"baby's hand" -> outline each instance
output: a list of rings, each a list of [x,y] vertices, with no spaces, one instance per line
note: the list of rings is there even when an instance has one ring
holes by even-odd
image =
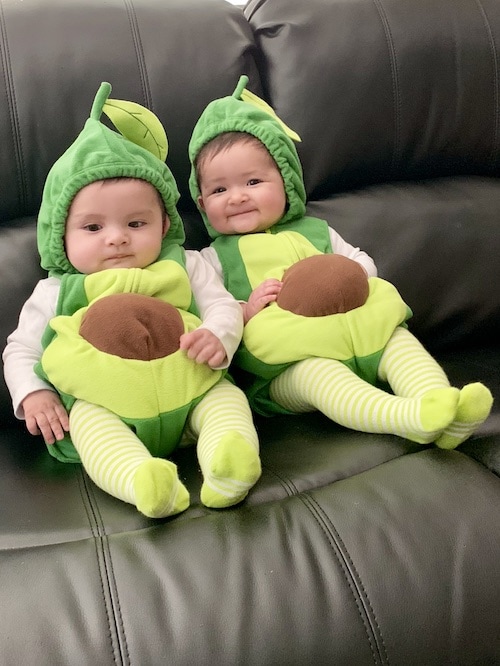
[[[27,429],[33,435],[42,435],[47,444],[54,444],[56,440],[62,440],[69,429],[69,420],[68,415],[57,394],[49,389],[43,389],[30,394],[23,400],[22,405],[24,411]]]
[[[254,316],[270,303],[275,301],[282,287],[282,282],[276,279],[271,278],[266,280],[253,290],[247,303],[242,304],[244,321],[245,324]]]
[[[208,329],[199,328],[188,333],[184,333],[180,338],[180,348],[186,351],[189,358],[194,360],[198,363],[206,363],[212,368],[220,367],[226,359],[226,352],[220,340]]]

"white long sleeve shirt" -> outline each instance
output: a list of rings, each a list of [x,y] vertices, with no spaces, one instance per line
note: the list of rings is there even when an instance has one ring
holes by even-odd
[[[60,280],[56,278],[47,278],[39,281],[21,311],[17,329],[7,337],[7,344],[3,352],[4,374],[6,383],[12,398],[15,416],[20,419],[24,418],[22,403],[28,394],[41,389],[53,389],[35,374],[34,367],[42,355],[42,336],[50,320],[55,317],[60,287]],[[241,339],[243,328],[242,308],[222,285],[213,268],[197,251],[186,250],[186,268],[195,301],[198,307],[202,323],[200,327],[210,330],[221,342],[226,352],[227,358],[221,368],[228,368]]]

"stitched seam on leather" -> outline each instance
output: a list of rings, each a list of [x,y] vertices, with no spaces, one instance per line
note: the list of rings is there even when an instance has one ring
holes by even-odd
[[[80,490],[95,545],[97,566],[99,574],[102,596],[108,627],[108,633],[114,662],[122,666],[130,665],[128,646],[123,628],[122,616],[111,562],[107,537],[88,478],[82,467],[80,478]],[[111,578],[109,574],[109,568],[111,568]],[[122,650],[122,642],[124,646]]]
[[[372,605],[369,600],[366,589],[363,584],[343,541],[330,519],[318,503],[309,494],[301,493],[300,497],[315,519],[321,530],[325,533],[343,573],[354,600],[364,627],[375,664],[381,663],[389,666],[389,661],[384,640]]]
[[[499,90],[498,59],[496,53],[496,45],[489,21],[483,6],[480,0],[476,0],[476,5],[477,5],[482,17],[488,37],[494,73],[493,101],[494,105],[494,139],[492,143],[491,153],[489,158],[490,166],[493,169],[495,165],[495,157],[498,151],[499,129],[498,104],[499,101],[498,96]]]
[[[121,607],[114,571],[113,563],[109,546],[109,541],[107,536],[101,538],[103,554],[105,549],[106,553],[104,557],[104,565],[107,573],[106,577],[109,583],[110,593],[113,603],[115,622],[119,628],[118,635],[123,645],[122,655],[124,653],[123,665],[124,664],[130,665],[130,656]]]
[[[141,85],[146,106],[150,109],[152,109],[152,102],[147,70],[144,57],[144,51],[142,47],[142,42],[138,25],[137,16],[131,0],[124,0],[126,8],[133,40],[139,71],[141,81]]]
[[[287,492],[289,496],[295,496],[299,493],[298,489],[292,481],[283,477],[274,470],[271,469],[267,466],[262,465],[262,471],[266,470],[268,472],[274,476],[280,483],[283,488]]]
[[[18,185],[18,191],[20,206],[23,213],[26,213],[27,192],[22,143],[19,126],[19,122],[12,71],[5,16],[2,3],[0,1],[0,58],[3,62],[4,66],[3,68],[5,76],[7,102],[11,124],[16,166],[16,178]]]
[[[391,71],[393,93],[394,119],[394,144],[391,167],[394,174],[396,172],[396,168],[400,153],[401,117],[401,99],[399,83],[398,66],[394,43],[387,16],[381,4],[380,0],[373,0],[379,14],[383,27],[388,48]]]

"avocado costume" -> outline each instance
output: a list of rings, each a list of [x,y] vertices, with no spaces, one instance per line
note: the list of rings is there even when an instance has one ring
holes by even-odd
[[[261,311],[246,324],[242,344],[233,362],[247,372],[252,379],[246,389],[252,407],[260,414],[291,413],[270,399],[268,390],[270,381],[295,362],[312,357],[330,358],[341,361],[362,378],[372,384],[377,382],[377,367],[385,346],[397,327],[403,325],[411,312],[393,285],[379,278],[369,278],[365,296],[339,311],[334,292],[354,278],[346,262],[339,264],[332,252],[327,222],[305,215],[306,198],[301,166],[293,140],[300,139],[276,115],[266,103],[245,89],[248,78],[242,76],[233,95],[214,101],[208,105],[195,126],[189,148],[189,155],[193,165],[190,180],[191,195],[196,202],[200,194],[194,166],[196,158],[203,146],[218,135],[227,132],[243,132],[254,136],[263,143],[275,161],[282,176],[288,204],[283,218],[264,232],[241,235],[222,235],[212,228],[204,210],[200,210],[223,269],[226,288],[238,299],[247,301],[252,291],[267,278],[275,278],[284,282],[279,298]],[[306,264],[291,288],[283,277],[288,268],[323,255],[329,255],[327,260],[309,271]],[[295,294],[295,306],[282,306],[288,290]],[[313,307],[305,316],[296,305],[313,300]],[[360,273],[356,276],[363,291],[364,271],[358,266]],[[328,274],[333,266],[334,277]]]
[[[179,197],[175,181],[164,161],[167,153],[167,138],[158,118],[145,108],[135,103],[108,99],[112,86],[103,82],[97,92],[89,118],[76,140],[51,168],[46,181],[38,222],[38,243],[42,267],[61,280],[56,316],[50,322],[42,341],[44,352],[35,370],[40,377],[56,387],[68,412],[77,398],[101,406],[118,415],[136,434],[154,456],[165,457],[178,445],[189,411],[225,373],[191,360],[179,347],[179,336],[200,326],[185,265],[183,224],[175,206]],[[69,262],[64,249],[65,224],[70,205],[76,193],[91,182],[118,177],[138,178],[151,183],[162,196],[171,226],[164,239],[158,261],[145,268],[111,269],[88,275],[81,275]],[[49,452],[61,461],[80,462],[79,456],[68,435],[63,440],[47,447]],[[107,127],[99,120],[103,111],[112,119],[120,134]]]

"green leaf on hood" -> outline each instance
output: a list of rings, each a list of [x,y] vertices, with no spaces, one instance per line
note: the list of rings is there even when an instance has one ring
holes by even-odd
[[[108,99],[104,104],[102,109],[118,130],[125,138],[149,151],[164,162],[168,152],[168,141],[163,125],[155,114],[148,109],[134,102],[112,99]]]

